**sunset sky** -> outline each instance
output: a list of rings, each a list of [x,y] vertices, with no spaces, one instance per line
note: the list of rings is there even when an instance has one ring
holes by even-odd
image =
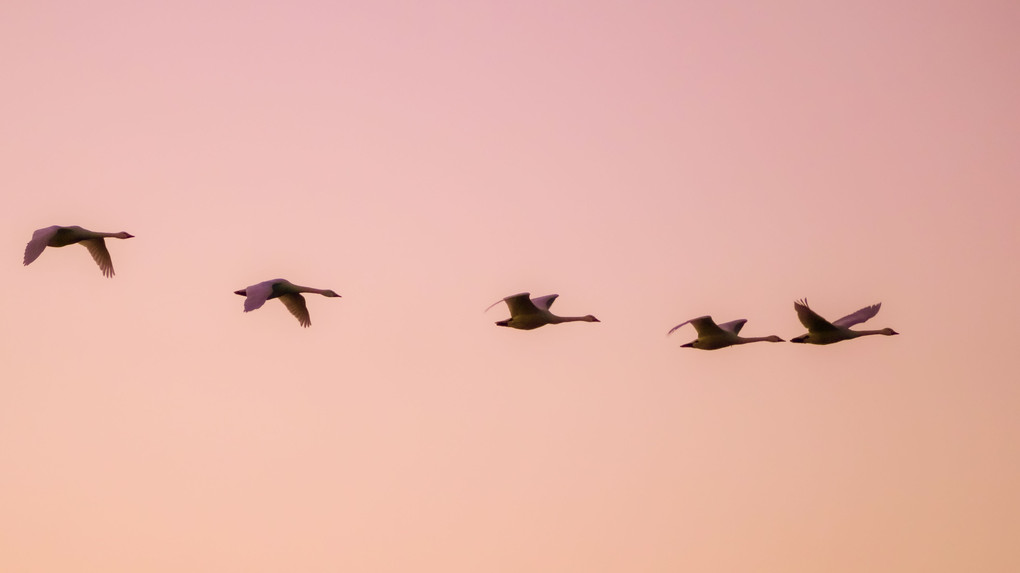
[[[592,1],[12,1],[0,8],[0,183],[0,276],[7,287],[0,308],[0,571],[16,573],[345,572],[397,573],[660,572],[806,573],[1020,571],[1020,301],[1020,4],[1014,1]],[[892,327],[900,333],[823,346],[761,343],[713,351],[679,348],[696,337],[689,325],[667,338],[670,327],[699,315],[749,320],[741,335],[802,335],[792,302],[804,297],[829,320],[881,301],[882,311],[860,328]],[[83,247],[49,248],[27,268],[21,258],[33,231],[54,224],[136,235],[107,241],[117,275],[107,280]],[[343,298],[307,297],[313,326],[303,329],[277,300],[249,314],[234,291],[274,277],[339,292]],[[521,291],[561,294],[552,311],[601,319],[524,331],[496,327],[508,310],[491,302]]]

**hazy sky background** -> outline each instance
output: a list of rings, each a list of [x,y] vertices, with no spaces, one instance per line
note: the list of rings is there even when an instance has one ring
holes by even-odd
[[[1011,572],[1020,570],[1020,365],[1016,350],[1020,239],[1020,5],[1012,1],[677,2],[218,2],[14,2],[1,8],[0,273],[7,287],[0,311],[0,570],[14,572],[677,572]],[[868,328],[892,327],[902,333],[821,347],[765,343],[708,352],[678,348],[695,337],[692,328],[666,338],[668,328],[691,317],[748,318],[743,335],[793,337],[803,332],[791,304],[801,296],[830,320],[882,301]],[[20,264],[33,230],[55,224],[133,233],[136,239],[107,241],[118,276],[106,280],[81,246],[48,249],[28,268]],[[341,299],[308,297],[313,327],[304,330],[277,300],[248,315],[233,290],[276,277],[341,293]],[[508,311],[486,305],[519,291],[561,295],[553,311],[603,320],[518,331],[494,326]]]

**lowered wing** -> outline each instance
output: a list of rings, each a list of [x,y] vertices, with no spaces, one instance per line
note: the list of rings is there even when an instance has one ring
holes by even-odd
[[[298,320],[302,327],[306,327],[310,326],[310,318],[304,297],[298,293],[287,293],[278,298],[286,307]]]
[[[252,311],[262,307],[269,298],[272,292],[274,281],[266,281],[245,288],[246,297],[244,305],[244,312]]]
[[[111,257],[103,238],[96,238],[79,241],[79,243],[87,248],[92,257],[98,265],[105,277],[111,277],[115,275]]]
[[[28,265],[39,257],[45,248],[50,239],[56,234],[60,227],[58,225],[36,230],[33,234],[32,239],[27,243],[24,255],[24,265]]]

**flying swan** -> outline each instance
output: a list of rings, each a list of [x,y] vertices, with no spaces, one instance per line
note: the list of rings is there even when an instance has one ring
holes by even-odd
[[[692,324],[698,333],[697,339],[681,346],[705,350],[713,350],[741,344],[764,341],[775,342],[784,342],[780,337],[773,335],[762,337],[742,337],[737,334],[748,320],[740,319],[717,325],[711,317],[706,315],[686,321],[674,327],[667,332],[667,336],[688,323]]]
[[[307,287],[296,285],[284,279],[274,279],[255,284],[234,293],[246,297],[244,305],[244,312],[249,312],[263,306],[267,300],[278,298],[298,320],[302,327],[308,327],[311,323],[305,300],[301,293],[314,293],[329,297],[338,297],[342,296],[331,290]]]
[[[112,278],[115,274],[110,254],[105,244],[104,238],[111,238],[126,239],[134,237],[126,232],[108,233],[91,231],[78,226],[49,226],[35,231],[25,250],[24,259],[24,265],[28,265],[37,259],[46,247],[62,247],[73,244],[79,243],[86,247],[93,258],[98,265],[104,276]]]
[[[563,317],[552,314],[549,309],[559,294],[552,294],[531,299],[529,293],[525,292],[506,297],[490,305],[486,310],[487,311],[501,302],[505,302],[510,310],[511,318],[505,320],[497,321],[495,325],[525,330],[531,330],[549,324],[557,324],[565,322],[583,321],[590,322],[601,322],[592,315],[573,317]]]
[[[808,307],[807,299],[794,302],[794,307],[802,324],[808,329],[808,333],[791,339],[795,343],[804,343],[824,345],[869,335],[898,335],[891,327],[878,330],[852,330],[848,327],[867,321],[880,311],[881,303],[866,307],[830,323]]]

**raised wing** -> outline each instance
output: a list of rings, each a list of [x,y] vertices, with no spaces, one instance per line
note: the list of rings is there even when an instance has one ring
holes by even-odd
[[[668,331],[667,335],[671,334],[681,327],[689,323],[693,325],[698,333],[699,337],[712,336],[721,335],[725,333],[713,320],[710,316],[707,315],[686,321],[674,327]]]
[[[47,245],[50,239],[56,234],[60,227],[58,225],[36,230],[33,234],[32,239],[27,243],[24,256],[24,265],[28,265],[39,257]]]
[[[548,311],[555,300],[559,295],[557,293],[531,299],[531,301],[537,308]]]
[[[310,318],[304,297],[300,294],[296,293],[287,293],[278,298],[286,307],[298,320],[302,327],[306,327],[310,326]]]
[[[244,312],[248,312],[262,307],[269,298],[272,292],[274,281],[266,281],[245,288],[246,296],[244,307]]]
[[[728,322],[718,325],[720,329],[730,332],[734,334],[738,334],[741,329],[747,321],[747,319],[739,319],[732,321]]]
[[[872,318],[879,312],[882,303],[878,303],[861,309],[853,313],[843,317],[833,322],[835,326],[846,328],[866,321]]]
[[[807,299],[794,302],[794,307],[798,315],[800,322],[811,332],[816,332],[837,330],[837,328],[812,310],[807,305]]]
[[[115,275],[111,257],[103,238],[96,238],[79,241],[81,245],[85,246],[105,276],[110,277]]]
[[[509,296],[502,299],[498,300],[487,307],[483,312],[487,312],[487,311],[501,303],[507,302],[508,299],[516,297],[530,297],[530,293],[517,293],[519,294]]]
[[[509,296],[490,305],[486,310],[490,309],[501,302],[505,302],[510,310],[511,316],[514,316],[538,313],[539,309],[535,305],[530,298],[530,293],[525,292]]]

